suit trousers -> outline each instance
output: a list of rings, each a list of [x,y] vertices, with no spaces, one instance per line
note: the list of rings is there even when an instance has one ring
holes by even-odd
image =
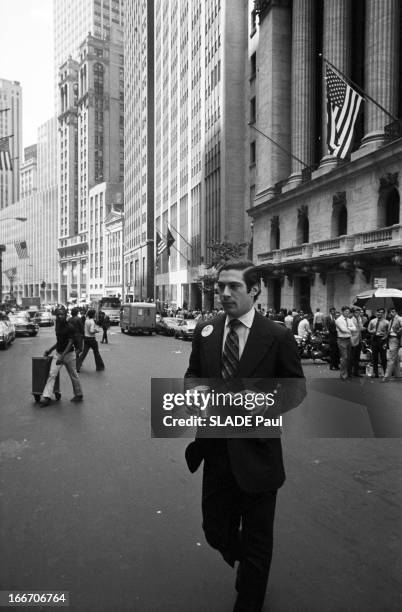
[[[330,367],[333,368],[338,368],[339,366],[339,350],[337,340],[337,336],[335,335],[330,335],[329,338],[329,343],[330,363]]]
[[[358,344],[354,346],[352,344],[351,349],[351,357],[349,371],[349,376],[353,374],[353,375],[358,376],[359,374],[360,359],[361,349],[361,343],[359,342]]]
[[[378,377],[378,362],[380,358],[383,374],[384,376],[387,368],[387,350],[385,346],[386,340],[384,337],[374,336],[372,340],[372,356],[374,375]]]
[[[239,561],[236,584],[238,594],[235,610],[239,612],[243,610],[259,612],[263,606],[272,556],[273,534],[273,527],[277,490],[273,490],[255,493],[246,492],[239,487],[232,471],[225,440],[218,440],[219,444],[215,445],[214,453],[204,459],[202,498],[203,527],[207,542],[220,552],[227,563],[234,567],[235,561]]]
[[[96,367],[97,370],[104,370],[104,363],[100,354],[96,338],[92,337],[84,337],[84,349],[80,356],[79,355],[77,370],[80,370],[85,359],[90,349],[92,349],[94,355]]]

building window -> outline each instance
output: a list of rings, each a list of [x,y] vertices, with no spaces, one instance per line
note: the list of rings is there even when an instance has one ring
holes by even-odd
[[[299,217],[297,227],[297,245],[301,245],[309,242],[309,220],[307,215],[303,215]]]
[[[250,62],[250,79],[252,79],[256,77],[256,52],[255,52],[251,55]]]
[[[251,37],[256,33],[257,27],[257,16],[256,11],[255,9],[251,11],[250,18],[250,37]]]
[[[252,97],[250,101],[250,123],[254,124],[256,121],[256,97]]]
[[[338,218],[338,236],[342,236],[347,235],[347,210],[346,206],[342,206],[341,210],[339,211]]]
[[[387,227],[400,223],[400,198],[398,190],[394,187],[387,187],[389,188],[382,189],[380,193],[378,213],[378,227]]]
[[[253,165],[256,163],[256,141],[254,141],[250,143],[250,164]]]

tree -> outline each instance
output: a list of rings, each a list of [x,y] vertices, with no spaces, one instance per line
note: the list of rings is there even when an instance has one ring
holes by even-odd
[[[227,241],[213,241],[207,245],[207,249],[212,252],[209,262],[206,267],[208,272],[197,279],[202,291],[206,298],[207,307],[212,308],[214,304],[214,297],[215,283],[217,279],[217,269],[227,261],[236,260],[241,260],[244,256],[244,251],[248,244],[247,242],[243,243],[234,243]]]

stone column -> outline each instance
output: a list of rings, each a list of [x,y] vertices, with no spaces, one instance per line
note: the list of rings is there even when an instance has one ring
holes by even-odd
[[[259,134],[257,142],[257,172],[256,193],[264,192],[265,200],[276,193],[275,184],[280,181],[288,178],[291,172],[290,156],[276,145],[278,144],[289,152],[291,148],[290,104],[291,74],[291,41],[292,33],[291,29],[292,19],[289,0],[268,3],[266,16],[260,23],[258,53],[258,79],[256,127],[275,141],[276,144]]]
[[[315,5],[314,0],[294,0],[293,5],[292,30],[292,64],[291,85],[292,89],[291,104],[291,153],[308,165],[312,164],[314,152],[314,144],[313,140],[314,130],[314,124],[316,119],[315,110]],[[299,182],[301,178],[301,172],[305,166],[292,157],[291,164],[292,174],[289,182]]]
[[[324,0],[323,29],[323,55],[328,60],[339,70],[347,76],[350,76],[351,50],[350,46],[351,32],[351,10],[352,2],[349,0]],[[323,157],[320,167],[324,165],[328,171],[339,162],[337,158],[328,155],[327,138],[327,120],[326,97],[326,89],[325,78],[323,78],[322,109],[322,153]],[[323,61],[323,77],[325,77],[326,64]]]
[[[366,0],[366,26],[365,55],[366,59],[365,68],[365,91],[375,100],[388,111],[395,116],[397,115],[399,72],[399,0]],[[363,146],[371,142],[374,149],[381,145],[384,135],[384,126],[393,121],[371,101],[365,101],[365,135],[362,142]]]
[[[70,294],[72,289],[71,284],[72,286],[72,266],[71,261],[68,261],[67,266],[67,300],[71,299],[70,298]]]

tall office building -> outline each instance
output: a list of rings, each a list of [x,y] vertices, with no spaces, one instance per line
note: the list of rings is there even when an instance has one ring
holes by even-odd
[[[71,298],[86,297],[93,299],[103,294],[104,288],[103,274],[104,270],[104,220],[118,199],[121,206],[123,200],[122,196],[124,169],[124,76],[122,30],[117,27],[111,29],[109,39],[101,39],[88,35],[80,46],[78,62],[70,58],[60,67],[59,86],[60,90],[59,139],[60,160],[59,165],[59,249],[61,268],[61,298],[64,302]]]
[[[54,10],[55,81],[57,92],[57,109],[59,120],[59,194],[60,240],[59,245],[61,284],[60,300],[66,301],[71,298],[89,298],[93,295],[102,295],[104,290],[103,267],[104,219],[118,199],[122,207],[122,184],[124,169],[123,100],[123,51],[122,42],[123,0],[75,0],[67,3],[62,0],[56,0]],[[90,197],[90,190],[101,183],[107,183],[101,191]],[[113,197],[113,201],[101,201],[104,195]]]
[[[57,112],[59,101],[58,80],[60,67],[70,56],[77,61],[79,47],[89,33],[98,38],[109,38],[111,27],[123,25],[123,0],[68,0],[54,0],[53,6],[54,14],[54,65],[55,87],[55,101]]]
[[[166,239],[168,227],[175,241],[168,254],[166,249],[159,259],[156,271],[156,298],[180,305],[200,308],[202,300],[198,279],[210,257],[208,246],[215,241],[240,242],[248,238],[248,224],[245,212],[245,142],[248,132],[245,120],[246,98],[244,88],[247,51],[247,3],[210,0],[203,2],[181,2],[177,0],[156,0],[155,6],[155,227],[161,237]]]
[[[350,304],[358,292],[373,289],[377,284],[401,287],[402,235],[400,193],[400,165],[402,157],[401,122],[392,120],[402,114],[402,85],[400,74],[402,51],[400,3],[395,0],[340,1],[299,0],[276,2],[259,0],[250,9],[249,20],[258,15],[258,43],[256,47],[256,98],[250,119],[255,127],[257,173],[254,203],[249,213],[254,221],[254,258],[265,270],[267,287],[262,296],[265,304],[275,308],[296,306],[305,310]],[[350,155],[343,160],[328,154],[325,77],[325,67],[320,54],[371,97],[363,102],[354,131]]]
[[[125,12],[125,127],[124,221],[125,283],[126,294],[132,299],[140,300],[154,296],[154,25],[154,4],[153,0],[144,3],[143,0],[136,0],[126,3]]]
[[[19,82],[0,79],[0,112],[0,138],[9,136],[9,148],[13,167],[12,171],[6,170],[0,170],[0,210],[19,200],[19,174],[23,151],[22,144],[22,88]]]
[[[20,168],[20,196],[21,198],[25,197],[37,189],[37,144],[24,148],[24,158]]]
[[[36,175],[36,188],[5,209],[0,211],[0,243],[7,245],[3,258],[3,270],[8,270],[14,294],[18,301],[23,297],[40,297],[42,303],[53,303],[58,301],[59,285],[57,219],[57,189],[55,167],[55,151],[51,147],[55,145],[56,119],[52,118],[38,128]],[[26,250],[20,253],[25,257],[19,258],[14,242],[26,242]],[[15,217],[27,218],[26,222],[14,221]],[[9,291],[3,276],[4,294]]]

